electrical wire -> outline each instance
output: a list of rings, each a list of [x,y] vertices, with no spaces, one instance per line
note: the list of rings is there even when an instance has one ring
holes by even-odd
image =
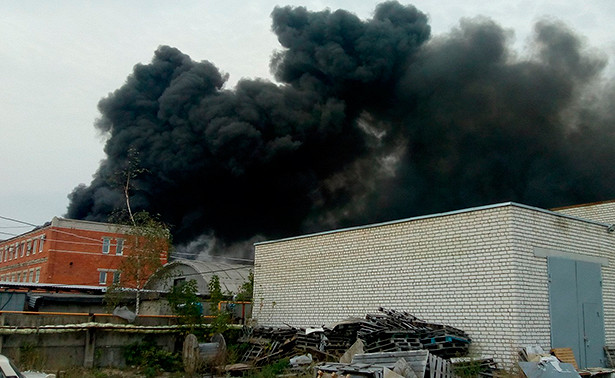
[[[31,224],[33,223],[26,222],[11,218],[2,216],[0,216],[0,220],[1,219],[12,221],[18,223],[20,223],[26,225],[35,227],[39,227],[39,225]]]

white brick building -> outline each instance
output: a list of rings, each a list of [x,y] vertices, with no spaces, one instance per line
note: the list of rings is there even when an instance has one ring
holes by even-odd
[[[349,317],[362,317],[367,313],[374,313],[379,306],[407,311],[427,321],[452,325],[468,332],[478,353],[506,363],[513,362],[518,346],[539,345],[546,349],[553,347],[572,347],[581,366],[595,366],[605,363],[601,346],[615,344],[615,272],[612,259],[615,255],[615,233],[609,232],[608,215],[597,221],[513,203],[494,205],[260,243],[255,244],[255,299],[253,315],[261,325],[313,326],[333,323]],[[591,344],[584,339],[591,330]]]

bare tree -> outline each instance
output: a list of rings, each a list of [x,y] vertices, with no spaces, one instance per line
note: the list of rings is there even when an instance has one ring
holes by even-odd
[[[121,293],[127,291],[124,289],[134,289],[136,293],[135,313],[139,314],[140,309],[141,295],[148,278],[166,262],[171,250],[171,235],[168,227],[159,218],[145,211],[133,212],[130,201],[130,193],[133,188],[133,180],[147,170],[141,168],[137,150],[131,147],[128,151],[126,163],[122,170],[116,175],[117,183],[121,185],[125,199],[126,209],[116,213],[109,219],[114,223],[118,224],[118,227],[127,239],[125,245],[126,251],[119,268],[120,272],[119,281],[114,283],[108,291],[107,299],[110,304],[116,304],[117,300],[122,297]]]

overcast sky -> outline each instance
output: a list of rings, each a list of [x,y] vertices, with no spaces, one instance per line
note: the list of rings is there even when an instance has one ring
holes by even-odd
[[[0,216],[35,224],[41,224],[65,213],[68,202],[67,196],[80,182],[88,185],[102,158],[104,141],[92,125],[98,116],[97,104],[100,99],[121,86],[136,63],[148,63],[159,45],[175,46],[194,60],[209,60],[231,77],[227,85],[230,89],[241,77],[269,78],[269,56],[279,46],[270,28],[270,14],[275,5],[304,5],[310,10],[345,8],[363,18],[369,18],[378,1],[367,0],[295,1],[280,2],[267,0],[187,1],[18,1],[0,0],[0,127],[2,134],[0,169]],[[429,15],[433,36],[445,33],[457,25],[461,18],[482,15],[493,19],[514,33],[513,42],[520,55],[536,20],[547,17],[561,20],[586,38],[588,44],[610,56],[609,76],[613,77],[615,54],[615,0],[595,0],[582,3],[570,1],[452,1],[420,0],[411,3]],[[29,230],[16,223],[0,220],[0,239]]]

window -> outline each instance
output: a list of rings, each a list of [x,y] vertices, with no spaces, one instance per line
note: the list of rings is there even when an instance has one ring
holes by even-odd
[[[110,245],[110,239],[108,238],[104,238],[102,239],[103,243],[102,248],[102,252],[103,254],[107,254],[109,253]]]
[[[30,269],[29,274],[29,282],[34,282],[34,269]]]
[[[28,270],[25,270],[24,272],[23,270],[23,274],[22,279],[23,277],[23,282],[28,282]]]
[[[117,239],[116,250],[116,255],[122,255],[123,253],[123,248],[124,240],[119,238]]]
[[[114,271],[113,274],[113,284],[119,284],[120,282],[120,272],[118,271]]]
[[[29,256],[31,254],[32,250],[32,242],[33,241],[29,240],[27,242],[27,247],[26,256]]]
[[[43,251],[43,247],[45,239],[45,236],[44,235],[40,237],[39,248],[39,252],[42,252]]]
[[[32,254],[35,254],[37,250],[38,246],[37,247],[38,241],[38,239],[34,239],[32,243],[33,247],[32,248]]]
[[[173,280],[173,286],[179,286],[185,283],[186,282],[186,278],[177,278]]]
[[[42,268],[36,268],[35,275],[35,282],[38,283],[39,283],[40,277],[40,269]]]
[[[106,284],[107,276],[107,272],[105,271],[100,271],[99,274],[99,283],[100,285],[104,285]]]
[[[20,247],[19,243],[16,243],[14,246],[14,259],[17,259],[19,257],[19,253]]]
[[[20,247],[20,256],[23,257],[25,253],[25,242],[21,242]]]
[[[21,273],[17,273],[17,277],[16,282],[20,282],[21,280]]]

